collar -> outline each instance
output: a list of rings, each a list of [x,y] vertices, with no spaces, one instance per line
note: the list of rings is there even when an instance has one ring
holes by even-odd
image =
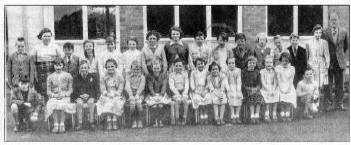
[[[178,42],[172,41],[171,40],[170,45],[177,44],[181,45],[182,47],[184,45],[182,41],[180,39]]]
[[[25,52],[22,52],[16,51],[16,54],[19,55],[27,55],[27,52],[23,51]]]

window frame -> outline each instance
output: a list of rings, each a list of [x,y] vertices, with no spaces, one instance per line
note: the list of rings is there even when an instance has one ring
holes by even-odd
[[[206,32],[203,32],[207,34],[206,40],[211,40],[209,41],[216,40],[216,37],[212,36],[212,27],[208,27],[212,25],[212,21],[211,17],[212,15],[211,10],[212,6],[205,5],[206,13],[206,15],[205,13],[206,19],[206,28],[208,28]],[[237,32],[242,32],[242,5],[234,5],[237,6]],[[144,42],[146,42],[146,34],[148,30],[147,23],[147,5],[145,6],[143,6],[143,22]],[[179,26],[180,24],[180,20],[179,5],[174,5],[174,24],[175,26]],[[181,39],[185,41],[194,41],[194,38],[190,37],[185,37]],[[170,38],[160,38],[160,40],[161,42],[170,41]]]

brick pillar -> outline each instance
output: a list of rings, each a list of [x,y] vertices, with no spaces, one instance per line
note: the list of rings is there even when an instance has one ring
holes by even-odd
[[[243,18],[243,32],[246,36],[247,40],[247,42],[251,47],[255,46],[255,38],[258,32],[267,32],[267,22],[266,24],[267,19],[266,10],[266,6],[243,6],[243,10],[242,14]]]

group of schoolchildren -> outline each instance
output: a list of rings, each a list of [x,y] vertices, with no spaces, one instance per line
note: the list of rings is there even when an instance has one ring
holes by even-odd
[[[168,114],[172,115],[171,124],[176,125],[185,125],[189,123],[189,106],[198,112],[200,124],[208,124],[213,111],[214,124],[218,125],[231,124],[239,124],[243,122],[241,111],[244,105],[248,108],[249,123],[256,124],[262,122],[291,121],[293,115],[291,110],[297,106],[297,97],[301,98],[304,105],[304,116],[308,118],[313,117],[311,112],[316,111],[316,100],[319,96],[319,87],[314,78],[314,71],[308,67],[303,71],[303,76],[295,84],[296,74],[295,67],[302,67],[291,65],[291,54],[281,48],[280,36],[274,37],[275,48],[269,48],[267,42],[267,36],[261,32],[256,37],[257,46],[254,50],[248,47],[245,36],[242,32],[235,35],[236,48],[228,48],[228,34],[224,32],[220,33],[217,38],[218,45],[212,49],[205,43],[206,37],[201,31],[194,35],[195,43],[193,47],[181,40],[183,34],[179,27],[173,26],[170,31],[171,41],[163,45],[159,44],[160,34],[154,30],[147,33],[146,38],[147,42],[142,50],[137,49],[138,43],[137,38],[132,38],[127,41],[128,50],[122,53],[117,51],[115,39],[110,36],[106,38],[107,51],[99,60],[95,56],[95,45],[93,41],[87,40],[83,43],[84,59],[73,55],[74,45],[68,42],[63,45],[64,56],[55,58],[53,62],[54,72],[47,75],[45,93],[38,93],[35,88],[36,72],[29,69],[36,69],[37,65],[31,56],[25,52],[25,40],[21,37],[17,39],[16,45],[17,51],[8,59],[8,82],[12,91],[11,98],[11,109],[15,122],[15,131],[25,128],[30,128],[30,122],[37,121],[40,113],[44,112],[44,119],[53,118],[53,132],[65,132],[65,124],[66,114],[76,114],[78,119],[76,129],[81,131],[83,122],[83,113],[86,107],[89,114],[87,119],[91,129],[96,129],[95,114],[104,117],[104,130],[116,130],[122,127],[120,123],[124,110],[128,108],[132,128],[143,128],[143,104],[147,104],[151,110],[152,127],[163,127]],[[298,43],[300,37],[293,33],[290,37],[291,43]],[[230,122],[224,118],[227,104],[230,110]],[[170,112],[165,112],[165,105],[171,106]],[[44,31],[48,33],[52,35],[51,31]],[[262,107],[266,111],[261,111]]]

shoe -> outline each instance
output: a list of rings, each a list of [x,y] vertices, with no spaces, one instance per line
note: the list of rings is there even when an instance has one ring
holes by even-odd
[[[225,125],[226,124],[224,120],[222,119],[221,118],[220,123],[221,125]]]
[[[344,104],[340,104],[339,106],[338,104],[338,109],[336,110],[342,111],[346,111],[346,108],[342,105]]]
[[[237,124],[237,118],[233,118],[232,120],[232,124]]]
[[[219,119],[217,121],[216,119],[216,124],[217,126],[221,125],[221,123]]]
[[[65,131],[65,126],[62,122],[62,124],[60,124],[59,132],[62,133],[66,132]]]
[[[137,128],[138,127],[139,128],[143,128],[143,125],[141,120],[139,120]]]
[[[265,120],[264,121],[268,123],[272,122],[271,121],[269,116],[265,116]]]
[[[117,123],[113,123],[112,129],[114,130],[118,130],[118,128]]]
[[[307,114],[309,115],[305,115],[305,118],[310,119],[314,118],[312,117],[314,116]]]
[[[90,129],[92,130],[96,130],[96,125],[94,123],[90,123]]]
[[[236,118],[237,125],[238,124],[242,124],[242,120],[241,122],[240,118]]]
[[[273,115],[272,117],[273,117],[272,121],[275,122],[277,122],[278,118],[277,120],[277,115]]]
[[[157,128],[158,126],[158,121],[156,119],[155,122],[153,125],[153,127]]]
[[[58,133],[59,129],[59,125],[57,124],[55,124],[52,130],[53,133]]]
[[[132,126],[133,129],[138,127],[137,124],[136,120],[135,122],[134,120]]]
[[[160,128],[164,127],[164,126],[161,120],[159,122],[159,127],[162,127]]]

